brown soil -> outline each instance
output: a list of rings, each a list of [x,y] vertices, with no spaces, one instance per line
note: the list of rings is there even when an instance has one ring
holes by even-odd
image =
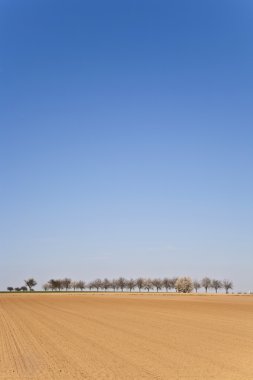
[[[253,380],[253,296],[189,296],[158,294],[70,294],[0,294],[0,379],[44,380],[59,379],[132,379],[178,379],[203,380],[207,379],[234,380]]]

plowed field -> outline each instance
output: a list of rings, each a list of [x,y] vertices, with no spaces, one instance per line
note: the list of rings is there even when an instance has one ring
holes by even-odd
[[[196,296],[131,294],[37,294],[0,294],[0,379],[44,380],[59,379],[148,379],[249,380],[253,380],[253,296]]]

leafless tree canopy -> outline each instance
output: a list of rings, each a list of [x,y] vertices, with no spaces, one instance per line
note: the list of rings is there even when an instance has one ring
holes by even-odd
[[[31,291],[37,284],[37,283],[34,278],[29,278],[29,279],[24,281],[26,285],[29,289]]]
[[[215,289],[216,294],[218,291],[219,288],[220,290],[223,286],[222,281],[217,280],[213,279],[211,283],[211,288]]]
[[[152,279],[145,279],[144,282],[144,290],[145,288],[148,292],[153,289],[153,283]]]
[[[122,292],[123,292],[127,284],[127,282],[125,278],[121,277],[117,280],[118,284],[118,288],[120,288]]]
[[[172,289],[176,289],[176,283],[178,278],[177,277],[173,277],[170,281],[171,283],[171,287]]]
[[[126,286],[129,290],[131,292],[136,286],[136,281],[133,279],[128,280],[126,282]]]
[[[199,288],[200,290],[201,286],[201,285],[199,281],[195,280],[193,283],[193,286],[197,294],[198,290]]]
[[[78,281],[72,281],[71,283],[71,287],[75,292],[78,287]]]
[[[110,287],[111,285],[109,279],[105,278],[102,282],[102,287],[106,292]]]
[[[211,282],[212,283],[210,278],[206,277],[202,279],[202,285],[205,289],[206,293],[207,291],[211,286]]]
[[[163,285],[163,283],[161,279],[155,278],[157,279],[153,279],[152,282],[152,283],[158,293],[159,289],[160,291]]]
[[[78,282],[77,280],[76,287],[78,290],[79,288],[81,292],[82,291],[85,289],[86,285],[84,281],[80,280]]]
[[[165,291],[167,291],[172,288],[172,283],[171,279],[167,278],[164,278],[162,283],[164,288],[167,290]]]
[[[229,289],[233,289],[233,284],[232,282],[228,280],[224,280],[223,283],[223,288],[225,289],[226,293],[226,295],[229,291]]]
[[[60,280],[62,281],[62,285],[65,289],[67,291],[71,286],[71,282],[73,281],[69,278],[64,278],[66,279]]]
[[[118,289],[118,281],[115,279],[113,279],[110,283],[110,287],[112,288],[114,292]]]
[[[139,293],[141,290],[141,288],[142,290],[145,284],[145,280],[144,279],[140,277],[140,279],[139,277],[136,281],[136,286],[138,287]]]

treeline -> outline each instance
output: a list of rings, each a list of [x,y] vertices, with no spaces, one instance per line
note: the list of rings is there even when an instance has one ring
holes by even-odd
[[[42,287],[44,291],[66,291],[75,290],[83,291],[86,289],[92,291],[126,291],[147,291],[145,292],[154,291],[158,292],[161,291],[174,291],[184,293],[189,293],[193,291],[198,292],[202,287],[206,293],[211,290],[217,293],[220,289],[224,289],[227,294],[231,288],[233,290],[233,283],[229,280],[225,280],[221,281],[216,279],[211,279],[208,277],[203,278],[201,281],[193,280],[189,277],[180,277],[166,278],[162,279],[158,278],[153,279],[140,277],[136,279],[128,279],[121,277],[120,278],[111,280],[107,279],[97,279],[87,283],[84,281],[73,281],[69,278],[59,279],[51,279],[46,283]],[[26,291],[28,290],[33,291],[38,282],[32,278],[25,280],[25,286],[18,288],[8,287],[7,290],[12,291]]]
[[[189,277],[180,277],[166,278],[162,279],[158,278],[153,279],[140,277],[136,279],[128,279],[121,277],[120,278],[111,280],[107,279],[97,279],[88,283],[84,281],[73,281],[69,278],[59,279],[52,279],[42,286],[44,290],[59,291],[63,290],[67,291],[72,290],[76,291],[77,290],[84,291],[84,289],[100,291],[129,291],[131,292],[136,290],[140,291],[157,291],[155,292],[164,291],[173,291],[187,293],[194,291],[197,292],[203,287],[207,293],[210,289],[217,293],[219,289],[224,289],[226,293],[233,288],[232,282],[228,280],[224,280],[222,281],[205,277],[201,281],[193,280]]]

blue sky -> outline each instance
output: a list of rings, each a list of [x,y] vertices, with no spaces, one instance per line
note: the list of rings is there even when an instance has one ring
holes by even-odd
[[[253,7],[251,1],[154,0],[102,1],[61,0],[19,1],[0,0],[0,161],[1,169],[0,192],[0,244],[1,266],[0,287],[17,286],[28,276],[34,276],[40,284],[52,277],[68,277],[89,280],[95,277],[189,275],[195,278],[206,276],[232,279],[237,290],[253,289],[252,271],[253,261],[253,180],[252,176],[253,158],[252,94],[253,86]]]

